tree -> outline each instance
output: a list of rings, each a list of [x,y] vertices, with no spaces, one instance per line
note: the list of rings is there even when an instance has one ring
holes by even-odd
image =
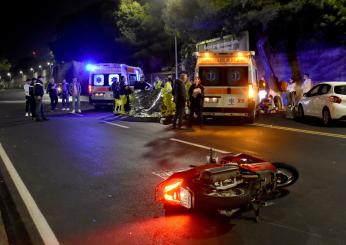
[[[119,4],[118,8],[115,12],[116,24],[120,31],[121,35],[121,40],[125,43],[133,44],[133,62],[136,62],[140,65],[144,66],[147,71],[157,70],[164,65],[168,63],[172,63],[173,58],[170,54],[173,50],[173,45],[172,40],[168,34],[164,31],[164,24],[161,17],[161,11],[162,1],[155,0],[141,4],[139,1],[129,0],[121,0]]]
[[[11,69],[11,65],[7,59],[5,58],[0,58],[0,71],[1,73],[5,73],[7,72]]]

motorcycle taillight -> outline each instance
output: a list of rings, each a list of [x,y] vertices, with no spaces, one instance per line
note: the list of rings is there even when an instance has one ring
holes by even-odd
[[[164,203],[174,205],[180,205],[189,209],[191,208],[191,195],[190,191],[182,186],[183,182],[183,179],[178,178],[174,178],[165,181],[160,184],[156,189],[156,201]]]

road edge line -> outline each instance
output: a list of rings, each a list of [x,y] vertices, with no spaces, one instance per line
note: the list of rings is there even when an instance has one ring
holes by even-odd
[[[219,149],[198,144],[187,141],[181,140],[174,138],[170,138],[169,140],[185,144],[197,147],[204,149],[210,150],[211,148],[214,151],[218,152],[222,154],[226,154],[231,152],[227,151],[226,151]]]
[[[123,128],[129,129],[130,127],[123,125],[111,122],[106,121],[102,121],[103,123],[115,126]]]
[[[255,123],[254,124],[250,124],[250,126],[254,126],[268,128],[286,131],[294,132],[299,133],[303,133],[313,135],[317,135],[331,137],[337,138],[346,139],[346,135],[340,134],[335,134],[326,132],[322,132],[318,131],[310,130],[303,129],[293,128],[282,126],[271,125],[267,124]]]
[[[0,144],[0,156],[20,196],[24,203],[26,208],[28,211],[31,218],[43,241],[47,245],[60,245],[54,233],[49,225],[47,221],[38,207],[35,201],[19,175],[7,154],[1,143]]]

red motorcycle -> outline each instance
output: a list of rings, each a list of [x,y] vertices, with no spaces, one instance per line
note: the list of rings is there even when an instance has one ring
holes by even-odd
[[[167,207],[178,206],[188,209],[237,210],[245,206],[251,206],[255,211],[257,221],[259,210],[259,206],[266,201],[271,194],[275,191],[293,184],[296,182],[299,176],[298,171],[294,167],[284,163],[273,163],[245,154],[228,154],[223,156],[219,162],[212,151],[209,157],[209,163],[198,166],[190,166],[191,168],[187,170],[175,173],[156,187],[156,200]]]

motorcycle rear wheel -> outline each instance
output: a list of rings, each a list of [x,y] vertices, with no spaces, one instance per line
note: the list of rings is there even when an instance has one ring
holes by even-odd
[[[299,177],[299,173],[297,169],[294,167],[285,163],[275,162],[273,163],[272,163],[277,169],[276,176],[277,178],[276,183],[278,188],[283,188],[292,185],[297,181]]]
[[[241,207],[251,202],[251,197],[250,193],[248,189],[240,188],[239,189],[243,190],[236,196],[227,197],[217,196],[213,196],[202,193],[201,194],[196,196],[196,206],[204,208],[210,208],[218,210],[227,209],[233,209]]]

